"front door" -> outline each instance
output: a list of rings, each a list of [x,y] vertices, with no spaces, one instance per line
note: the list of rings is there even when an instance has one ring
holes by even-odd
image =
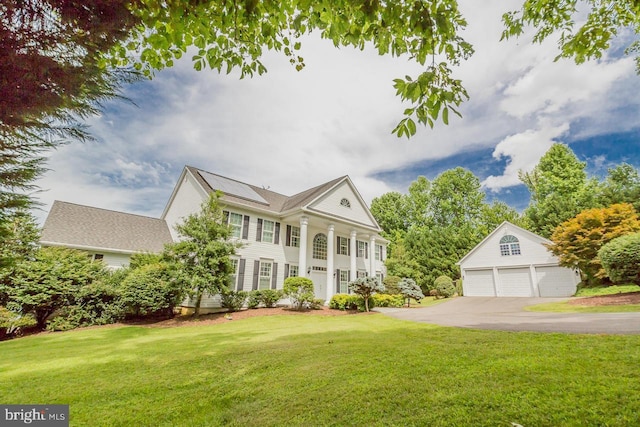
[[[325,300],[326,296],[326,271],[311,271],[310,278],[313,282],[314,286],[314,291],[315,297],[320,299]]]

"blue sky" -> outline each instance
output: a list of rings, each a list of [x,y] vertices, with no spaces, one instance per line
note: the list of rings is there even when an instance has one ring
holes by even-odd
[[[633,59],[620,54],[627,40],[616,40],[612,51],[601,59],[576,66],[571,60],[552,61],[557,54],[556,39],[534,46],[528,36],[500,43],[502,13],[517,8],[518,0],[460,1],[469,25],[463,36],[474,45],[476,55],[455,69],[472,98],[462,107],[463,119],[452,118],[448,127],[439,123],[432,129],[422,127],[410,141],[390,134],[404,109],[392,86],[394,77],[419,74],[420,67],[404,58],[379,57],[373,50],[337,49],[314,35],[302,39],[306,68],[297,73],[282,54],[269,53],[264,57],[269,73],[240,81],[237,74],[221,75],[209,70],[195,72],[187,54],[176,66],[158,73],[154,79],[126,87],[124,92],[136,105],[120,101],[108,103],[102,115],[86,120],[97,142],[67,145],[51,153],[48,171],[38,183],[43,190],[38,196],[44,207],[38,215],[42,220],[54,199],[153,216],[160,215],[184,165],[190,165],[290,195],[348,173],[366,201],[389,191],[404,191],[419,174],[432,178],[444,170],[458,166],[469,168],[481,179],[489,199],[498,198],[521,210],[528,204],[528,194],[517,178],[518,170],[530,171],[553,142],[566,142],[588,166],[588,173],[602,175],[611,165],[624,161],[640,167],[639,82]]]

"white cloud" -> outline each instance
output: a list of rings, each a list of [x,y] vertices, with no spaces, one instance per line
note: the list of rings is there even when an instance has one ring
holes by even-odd
[[[556,127],[543,127],[537,130],[528,130],[507,137],[498,143],[492,155],[496,159],[508,158],[506,167],[502,176],[489,176],[482,182],[482,186],[493,191],[498,191],[504,188],[521,184],[517,174],[521,171],[529,172],[533,169],[540,159],[555,142],[559,142],[558,139],[569,130],[569,124],[563,124]]]
[[[405,74],[416,75],[421,69],[402,58],[379,57],[371,48],[362,52],[349,48],[335,49],[330,42],[314,37],[304,38],[302,54],[308,67],[297,73],[283,56],[268,53],[264,59],[269,71],[266,75],[243,80],[211,71],[194,72],[187,55],[173,68],[160,72],[153,81],[129,86],[125,92],[139,107],[120,102],[110,103],[102,115],[88,121],[100,142],[66,146],[52,154],[48,172],[38,184],[49,190],[40,197],[46,208],[56,199],[151,215],[159,215],[183,166],[188,164],[290,195],[348,173],[367,202],[390,189],[388,184],[371,176],[378,171],[399,169],[423,160],[441,159],[478,148],[495,147],[494,157],[511,159],[502,175],[485,180],[486,188],[497,189],[516,183],[517,170],[531,168],[554,139],[579,120],[585,133],[596,133],[606,128],[635,126],[639,106],[634,97],[638,90],[628,90],[630,80],[621,78],[631,73],[628,59],[579,66],[566,62],[554,63],[556,44],[532,45],[526,38],[499,43],[502,12],[518,8],[518,1],[489,0],[481,2],[463,0],[460,7],[470,23],[464,37],[474,45],[477,54],[454,71],[470,92],[471,100],[462,106],[463,120],[452,116],[450,126],[436,124],[435,129],[422,128],[410,142],[390,134],[405,108],[396,96],[391,80]]]

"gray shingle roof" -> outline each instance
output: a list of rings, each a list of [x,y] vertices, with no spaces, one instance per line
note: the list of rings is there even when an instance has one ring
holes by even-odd
[[[276,213],[280,213],[297,208],[301,208],[306,205],[341,181],[347,177],[344,176],[304,191],[290,197],[259,187],[244,183],[241,183],[249,187],[267,201],[267,204],[244,198],[233,194],[223,193],[222,200],[236,203],[256,208],[263,209]],[[203,188],[209,191],[215,191],[203,177],[200,173],[201,171],[207,174],[216,175],[190,166],[186,166],[187,170],[195,177]],[[221,177],[227,179],[226,177]]]
[[[42,232],[41,243],[63,245],[73,247],[83,247],[101,249],[112,249],[128,252],[136,252],[141,251],[158,252],[163,249],[164,244],[173,242],[167,225],[164,220],[59,201],[55,201],[46,219]]]

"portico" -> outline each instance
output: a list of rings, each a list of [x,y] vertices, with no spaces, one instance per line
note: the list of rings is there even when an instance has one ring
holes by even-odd
[[[304,215],[299,218],[300,230],[300,244],[298,256],[299,275],[310,278],[314,283],[316,290],[316,297],[329,301],[334,294],[346,291],[346,283],[360,277],[367,276],[383,278],[384,272],[384,254],[387,242],[375,233],[362,227],[358,229],[351,224],[315,220],[311,221],[309,216]],[[341,239],[347,240],[346,244]]]

